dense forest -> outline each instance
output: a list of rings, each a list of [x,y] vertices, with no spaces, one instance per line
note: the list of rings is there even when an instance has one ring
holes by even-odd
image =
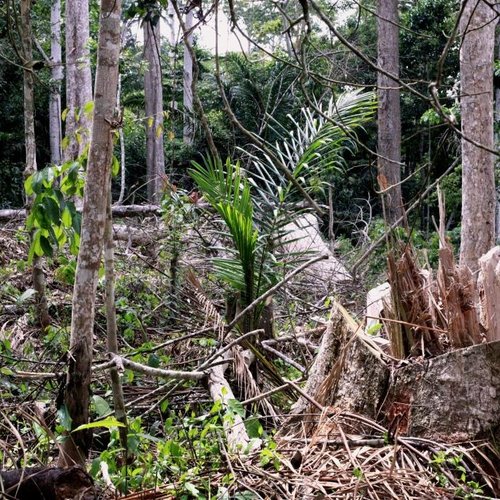
[[[496,185],[500,110],[498,5],[482,0],[338,0],[229,0],[222,2],[158,0],[4,0],[0,12],[0,497],[26,499],[160,498],[199,499],[309,499],[498,498],[500,490],[500,248],[500,200]]]

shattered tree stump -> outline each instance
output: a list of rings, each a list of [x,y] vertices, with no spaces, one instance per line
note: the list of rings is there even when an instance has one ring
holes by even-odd
[[[500,439],[500,340],[452,351],[434,358],[418,361],[396,370],[382,412],[389,426],[394,432],[436,440],[457,441],[485,438]]]
[[[344,309],[336,306],[322,346],[330,348],[318,354],[318,360],[311,369],[314,383],[309,383],[305,392],[322,405],[365,416],[385,424],[393,435],[406,435],[450,442],[488,438],[500,439],[500,341],[480,344],[448,352],[439,356],[427,359],[415,358],[409,361],[402,361],[398,367],[386,357],[373,338],[364,334]],[[300,399],[296,406],[304,414],[312,410]],[[343,339],[347,343],[340,349],[337,342]],[[324,379],[318,384],[319,372]],[[296,419],[299,412],[294,411]]]

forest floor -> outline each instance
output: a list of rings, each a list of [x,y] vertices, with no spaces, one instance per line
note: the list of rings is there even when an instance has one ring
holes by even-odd
[[[128,452],[120,448],[117,428],[97,425],[87,469],[97,483],[99,498],[115,498],[119,493],[126,498],[216,498],[223,499],[296,498],[374,498],[385,499],[492,498],[500,486],[495,449],[487,443],[445,443],[397,435],[379,423],[336,407],[322,406],[313,400],[306,412],[292,416],[289,411],[300,395],[290,384],[275,392],[276,385],[261,372],[253,398],[235,368],[227,374],[238,400],[226,412],[212,400],[206,384],[163,380],[125,369],[122,377],[129,422]],[[64,252],[44,260],[52,325],[42,332],[36,325],[30,269],[26,261],[29,238],[19,224],[12,222],[0,227],[0,453],[3,469],[55,464],[59,443],[68,427],[67,416],[61,404],[71,319],[72,282],[75,270],[75,260]],[[158,219],[131,222],[147,244],[118,243],[116,254],[116,304],[122,356],[147,366],[191,371],[212,354],[220,336],[217,318],[224,314],[225,294],[208,266],[208,253],[202,256],[195,242],[182,243],[182,255],[178,251],[179,240],[150,238],[162,232]],[[275,298],[275,344],[282,356],[269,356],[282,379],[295,381],[298,388],[315,356],[328,320],[330,307],[329,290],[318,289],[304,278],[282,289]],[[92,399],[92,421],[97,423],[111,415],[112,397],[107,370],[95,370],[93,374]],[[225,430],[233,414],[242,416],[255,449],[246,453],[233,453],[225,440]],[[106,361],[103,286],[100,282],[95,324],[95,366]],[[352,286],[343,291],[355,309],[360,309],[357,290]],[[196,273],[195,287],[189,274]]]

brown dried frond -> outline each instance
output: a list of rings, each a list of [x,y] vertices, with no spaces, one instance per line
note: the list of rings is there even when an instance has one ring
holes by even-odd
[[[218,311],[217,307],[213,303],[207,296],[204,291],[192,268],[189,268],[186,277],[188,281],[192,286],[192,291],[195,299],[201,307],[205,316],[203,329],[209,324],[212,323],[214,331],[218,333],[219,340],[223,338],[225,328],[226,324],[224,319]]]

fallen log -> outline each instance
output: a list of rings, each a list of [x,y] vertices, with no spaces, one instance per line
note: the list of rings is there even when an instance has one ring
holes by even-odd
[[[46,468],[38,467],[34,468],[18,469],[10,471],[0,471],[0,498],[14,498],[18,500],[64,500],[68,499],[91,500],[97,498],[92,478],[81,467],[75,466],[68,468]]]
[[[144,215],[161,215],[161,207],[158,205],[118,205],[112,207],[112,213],[114,218],[130,217]],[[0,221],[17,220],[23,219],[26,217],[26,213],[25,209],[4,209],[0,211]],[[81,211],[81,207],[76,210]]]

